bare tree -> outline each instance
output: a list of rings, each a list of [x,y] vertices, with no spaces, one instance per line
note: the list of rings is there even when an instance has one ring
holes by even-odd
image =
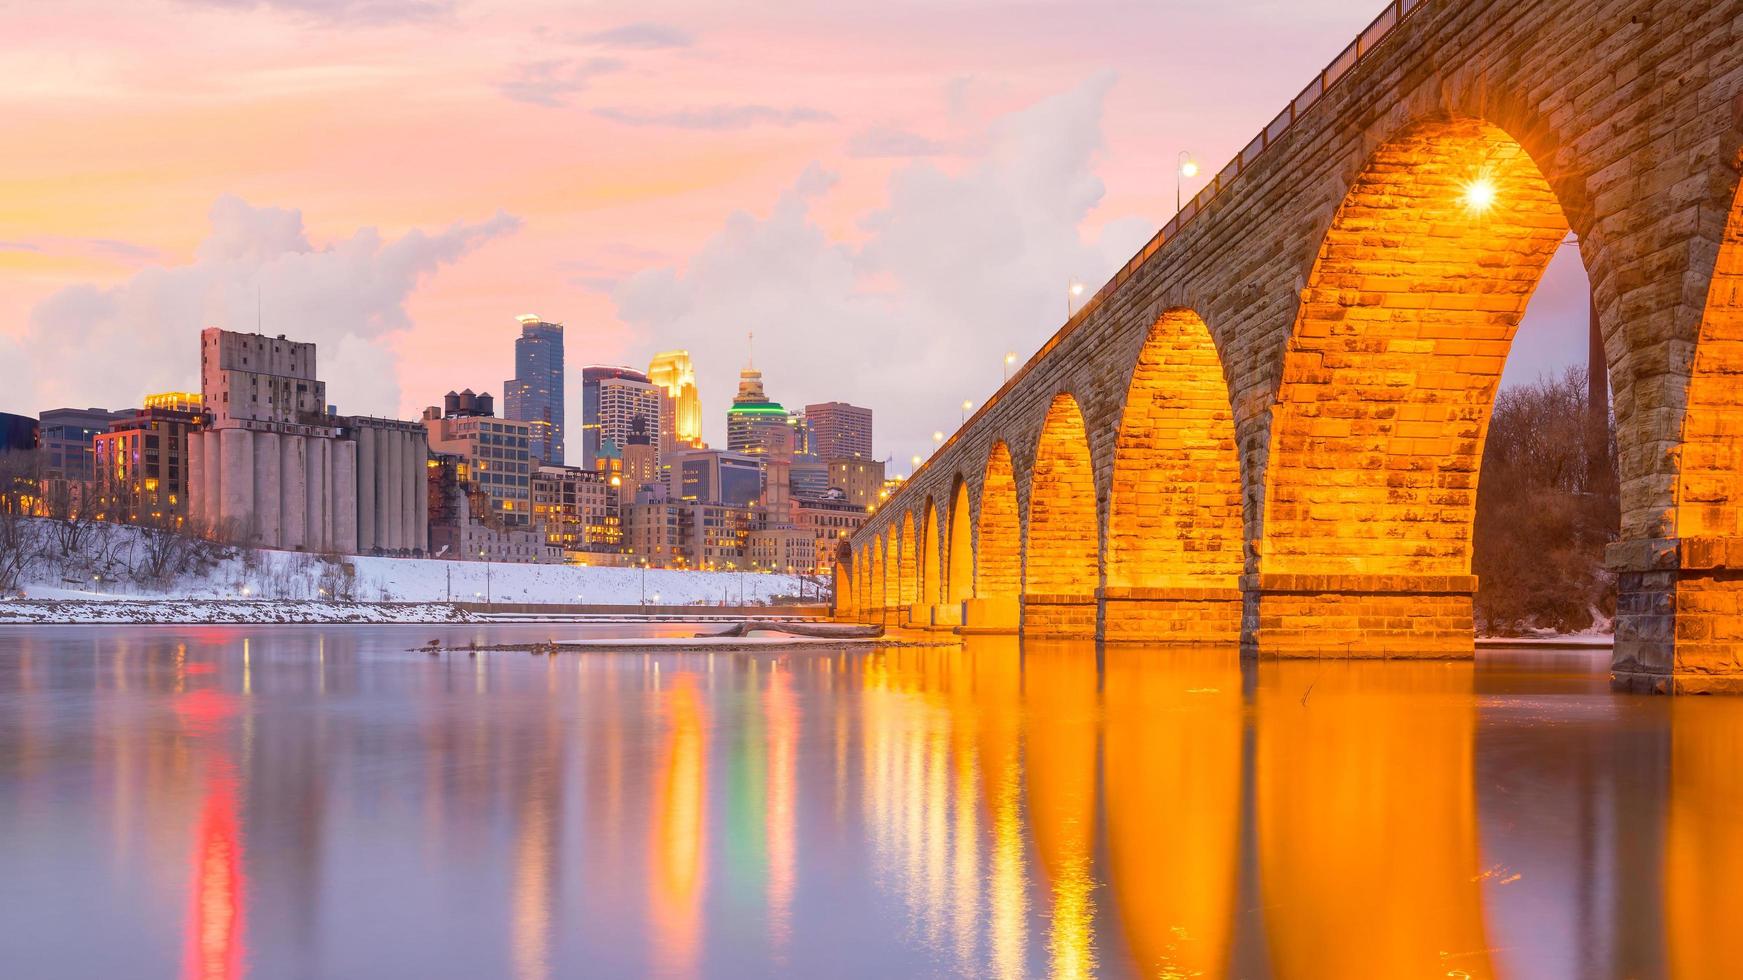
[[[15,592],[26,572],[39,560],[41,547],[33,526],[32,515],[40,509],[40,454],[35,451],[0,452],[0,592]]]
[[[184,573],[204,570],[214,561],[214,552],[210,544],[170,511],[155,515],[147,513],[139,524],[139,561],[133,568],[135,577],[143,582],[163,584]]]
[[[56,479],[49,481],[44,494],[44,512],[49,522],[49,535],[61,558],[79,558],[84,556],[96,526],[100,504],[95,483]]]
[[[1560,376],[1501,391],[1490,419],[1478,489],[1473,564],[1479,582],[1475,609],[1483,631],[1497,635],[1517,634],[1535,628],[1575,631],[1592,625],[1595,613],[1614,616],[1614,579],[1603,567],[1604,547],[1617,536],[1619,513],[1614,451],[1589,438],[1585,369],[1574,366]]]

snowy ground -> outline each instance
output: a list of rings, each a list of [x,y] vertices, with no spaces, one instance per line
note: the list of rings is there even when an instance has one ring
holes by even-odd
[[[361,623],[370,624],[470,622],[474,619],[449,603],[362,603],[265,600],[150,600],[109,598],[101,600],[15,599],[0,602],[0,624],[306,624]]]
[[[788,575],[491,563],[368,557],[325,558],[294,552],[234,550],[204,572],[185,574],[156,588],[136,582],[127,570],[134,528],[107,526],[100,560],[44,559],[26,573],[21,587],[25,600],[0,601],[0,621],[42,621],[50,606],[59,610],[54,621],[105,622],[447,622],[459,615],[447,602],[529,603],[599,606],[755,606],[799,601],[818,602],[816,585]],[[191,608],[190,601],[209,607],[207,615]],[[116,603],[116,599],[151,600],[147,603]],[[391,604],[415,604],[418,609],[394,608]]]

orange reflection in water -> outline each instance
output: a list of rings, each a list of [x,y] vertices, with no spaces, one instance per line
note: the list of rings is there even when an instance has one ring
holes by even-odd
[[[214,745],[206,769],[204,794],[194,840],[183,974],[189,980],[232,980],[244,974],[246,886],[236,778],[233,766],[221,748]],[[236,712],[234,699],[216,690],[204,689],[176,697],[175,710],[193,737],[202,740],[218,735],[221,722]]]
[[[1109,871],[1120,921],[1138,972],[1149,977],[1222,976],[1228,971],[1237,887],[1242,765],[1242,701],[1240,668],[1237,650],[1180,653],[1125,648],[1108,650],[1105,669],[1104,792],[1107,814]]]
[[[779,952],[790,940],[792,900],[795,880],[796,842],[796,758],[795,754],[800,718],[789,671],[778,666],[770,672],[767,687],[763,695],[767,752],[765,828],[769,865],[767,887],[771,947]]]
[[[1265,662],[1258,666],[1256,780],[1258,833],[1266,927],[1273,972],[1280,977],[1492,976],[1484,926],[1473,773],[1475,716],[1471,662],[1302,662]]]
[[[964,655],[970,661],[978,711],[975,740],[991,832],[989,915],[991,975],[1006,978],[1024,977],[1028,913],[1028,880],[1025,865],[1026,848],[1022,817],[1022,678],[1020,652],[1015,637],[984,637],[965,640]]]
[[[1665,918],[1672,977],[1736,977],[1743,961],[1743,934],[1738,927],[1743,915],[1743,837],[1737,830],[1743,823],[1743,718],[1726,699],[1679,699],[1673,708],[1665,879]]]
[[[656,798],[650,852],[652,859],[651,912],[655,962],[665,974],[695,974],[699,965],[702,897],[706,882],[703,857],[706,852],[706,738],[705,715],[693,673],[678,674],[663,696],[667,725]]]
[[[1036,846],[1050,888],[1052,903],[1048,949],[1052,976],[1063,978],[1089,977],[1096,973],[1092,860],[1094,847],[1096,810],[1098,678],[1095,649],[1079,644],[1035,644],[1025,652],[1023,672],[1026,711],[1023,744],[1026,762],[1029,814]]]

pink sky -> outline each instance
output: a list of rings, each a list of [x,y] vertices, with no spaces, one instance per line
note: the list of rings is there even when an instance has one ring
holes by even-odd
[[[1068,280],[1099,285],[1174,209],[1174,154],[1186,147],[1213,173],[1378,11],[1373,0],[1062,2],[485,3],[468,0],[71,0],[50,5],[0,4],[0,110],[8,135],[0,176],[0,410],[33,413],[58,404],[132,406],[147,392],[197,384],[196,332],[211,324],[318,340],[330,397],[344,411],[411,416],[452,387],[498,392],[510,369],[516,314],[532,312],[567,323],[569,369],[596,362],[644,365],[656,350],[686,346],[698,357],[708,437],[717,441],[750,330],[771,396],[792,406],[840,397],[878,412],[878,452],[905,461],[998,385],[1003,352],[1027,356],[1062,321]],[[1533,309],[1510,378],[1583,357],[1579,268],[1565,262]],[[578,426],[579,384],[572,383],[570,420]]]

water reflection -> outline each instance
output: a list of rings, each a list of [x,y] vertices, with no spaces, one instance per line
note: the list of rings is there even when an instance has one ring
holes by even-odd
[[[1255,698],[1257,739],[1256,788],[1261,876],[1270,958],[1279,975],[1365,977],[1492,975],[1482,909],[1473,764],[1475,720],[1471,663],[1400,662],[1375,671],[1366,663],[1283,662],[1260,664]]]
[[[1242,682],[1237,659],[1225,652],[1116,651],[1106,659],[1103,761],[1109,872],[1130,963],[1149,976],[1222,976],[1228,971],[1235,921],[1242,784]]]
[[[1730,924],[1743,907],[1743,701],[1614,698],[1594,661],[1517,656],[1472,663],[1242,663],[1233,650],[1143,650],[974,638],[961,648],[721,657],[673,654],[428,656],[408,650],[429,638],[544,639],[544,628],[0,630],[0,958],[12,976],[185,975],[189,977],[695,975],[1254,976],[1724,976],[1743,956]]]
[[[662,694],[666,728],[659,772],[659,788],[654,804],[651,881],[653,885],[652,920],[652,960],[661,973],[694,974],[699,964],[702,925],[701,904],[705,880],[703,856],[710,841],[706,815],[705,721],[694,674],[680,674]]]

